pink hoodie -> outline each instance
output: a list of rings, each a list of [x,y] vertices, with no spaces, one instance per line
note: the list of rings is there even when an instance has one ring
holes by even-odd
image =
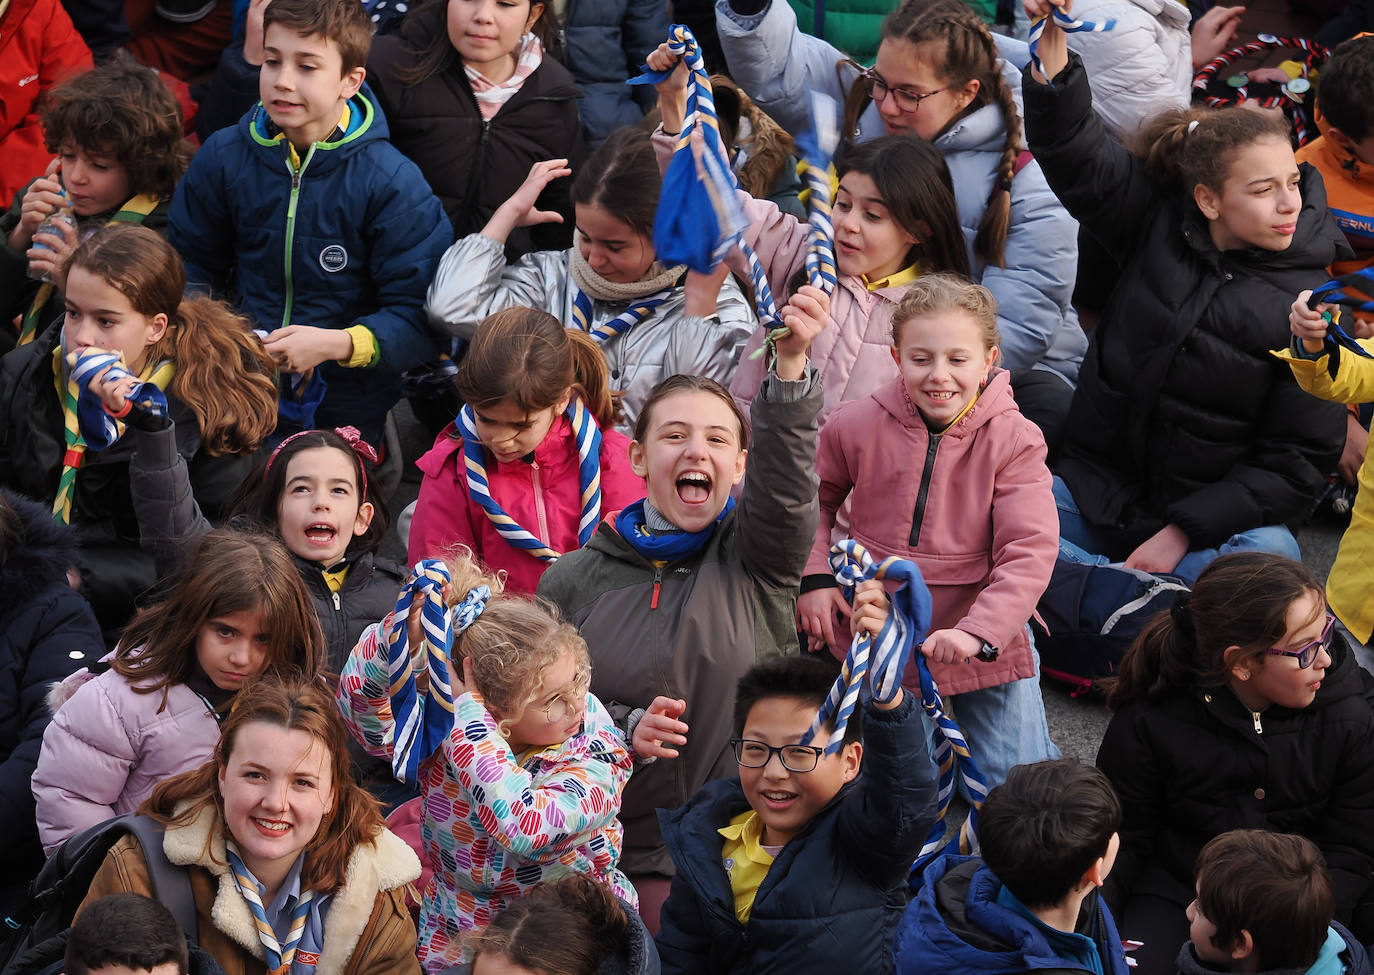
[[[867,547],[876,559],[895,555],[915,561],[933,596],[932,630],[954,627],[976,635],[1002,650],[996,662],[930,666],[942,693],[957,694],[1032,676],[1035,671],[1024,629],[1049,581],[1058,551],[1058,518],[1040,429],[1020,414],[1011,393],[1008,371],[997,369],[974,405],[945,433],[933,436],[920,416],[910,409],[900,377],[863,399],[841,405],[821,432],[818,461],[821,520],[805,573],[830,575],[828,556],[837,510],[850,497],[850,536]],[[920,693],[913,669],[904,682],[915,693]],[[923,513],[913,529],[918,506]]]

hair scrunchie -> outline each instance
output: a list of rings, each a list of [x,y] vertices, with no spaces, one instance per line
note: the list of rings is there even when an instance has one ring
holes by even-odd
[[[1169,611],[1173,624],[1182,631],[1190,635],[1194,635],[1194,626],[1190,606],[1190,593],[1185,591],[1179,593]]]

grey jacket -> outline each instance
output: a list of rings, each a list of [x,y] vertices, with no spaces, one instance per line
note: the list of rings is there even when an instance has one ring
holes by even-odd
[[[680,287],[642,323],[604,343],[612,388],[623,390],[625,419],[619,428],[628,435],[649,392],[663,379],[676,374],[708,376],[728,387],[742,349],[758,321],[734,278],[727,278],[721,289],[716,316],[708,319],[684,316],[685,291]],[[461,339],[470,340],[480,322],[492,313],[514,306],[527,306],[547,311],[566,324],[572,323],[574,288],[570,286],[569,251],[535,251],[507,265],[502,245],[478,233],[458,239],[445,253],[428,293],[426,308],[432,328]],[[593,325],[607,321],[624,311],[628,304],[596,301],[593,307]]]
[[[538,591],[578,626],[593,659],[592,692],[610,708],[647,707],[658,694],[686,700],[690,734],[678,758],[638,768],[624,791],[620,816],[625,829],[621,868],[628,874],[673,874],[673,866],[660,835],[655,809],[679,807],[707,781],[738,774],[728,742],[733,733],[735,682],[760,658],[799,651],[794,620],[796,591],[818,521],[816,464],[817,420],[824,396],[818,373],[809,366],[804,383],[783,383],[770,373],[753,403],[749,471],[738,506],[720,522],[703,548],[692,556],[657,567],[625,542],[611,521],[603,521],[586,546],[559,559],[542,577]]]

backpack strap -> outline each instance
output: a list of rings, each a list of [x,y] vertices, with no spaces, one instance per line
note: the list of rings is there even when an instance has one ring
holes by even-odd
[[[127,830],[139,841],[149,873],[153,889],[153,897],[165,906],[177,920],[186,936],[189,946],[198,946],[198,927],[196,907],[188,869],[169,862],[163,847],[164,826],[149,815],[130,815],[127,820]]]
[[[1009,193],[1011,189],[1011,182],[1019,172],[1027,166],[1034,158],[1033,154],[1027,149],[1021,149],[1018,153],[1014,162],[1011,175],[1006,181],[995,181],[987,202],[991,203],[998,193],[1005,189]]]

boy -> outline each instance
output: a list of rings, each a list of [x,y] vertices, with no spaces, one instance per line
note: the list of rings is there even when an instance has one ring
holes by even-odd
[[[444,212],[417,168],[389,143],[386,122],[364,79],[372,25],[358,0],[275,0],[264,13],[264,60],[259,79],[261,102],[234,127],[216,132],[196,155],[173,203],[168,239],[186,259],[188,283],[231,294],[258,328],[270,332],[264,343],[291,379],[283,382],[279,439],[301,428],[354,425],[370,443],[379,445],[386,413],[400,398],[400,373],[428,358],[433,351],[422,311],[426,290],[452,233]]]
[[[186,975],[189,970],[188,949],[185,937],[172,913],[159,902],[138,894],[120,893],[99,899],[81,911],[71,928],[64,957],[65,975]]]
[[[740,776],[708,783],[678,811],[660,812],[661,831],[676,868],[657,940],[663,972],[711,975],[762,971],[891,973],[891,936],[905,903],[908,872],[933,823],[937,773],[927,757],[918,703],[900,691],[889,704],[868,703],[851,717],[839,752],[822,755],[828,732],[802,744],[836,677],[833,664],[807,656],[787,656],[756,665],[741,678],[736,691],[734,749]],[[852,622],[877,634],[887,613],[879,582],[860,585]]]
[[[1103,975],[1126,975],[1127,966],[1112,915],[1096,893],[1110,871],[1119,846],[1120,806],[1111,784],[1100,771],[1070,758],[1014,767],[1004,783],[991,791],[979,814],[978,833],[982,857],[941,856],[926,867],[923,886],[903,918],[895,942],[898,971],[904,974],[953,972],[1030,972],[1044,969],[1082,971]]]
[[[1203,975],[1210,972],[1305,972],[1316,975],[1368,975],[1370,967],[1366,951],[1345,928],[1333,920],[1334,898],[1331,878],[1318,848],[1303,836],[1255,830],[1235,830],[1213,838],[1201,851],[1195,863],[1196,899],[1187,907],[1191,939],[1183,946],[1177,962],[1180,975]]]

